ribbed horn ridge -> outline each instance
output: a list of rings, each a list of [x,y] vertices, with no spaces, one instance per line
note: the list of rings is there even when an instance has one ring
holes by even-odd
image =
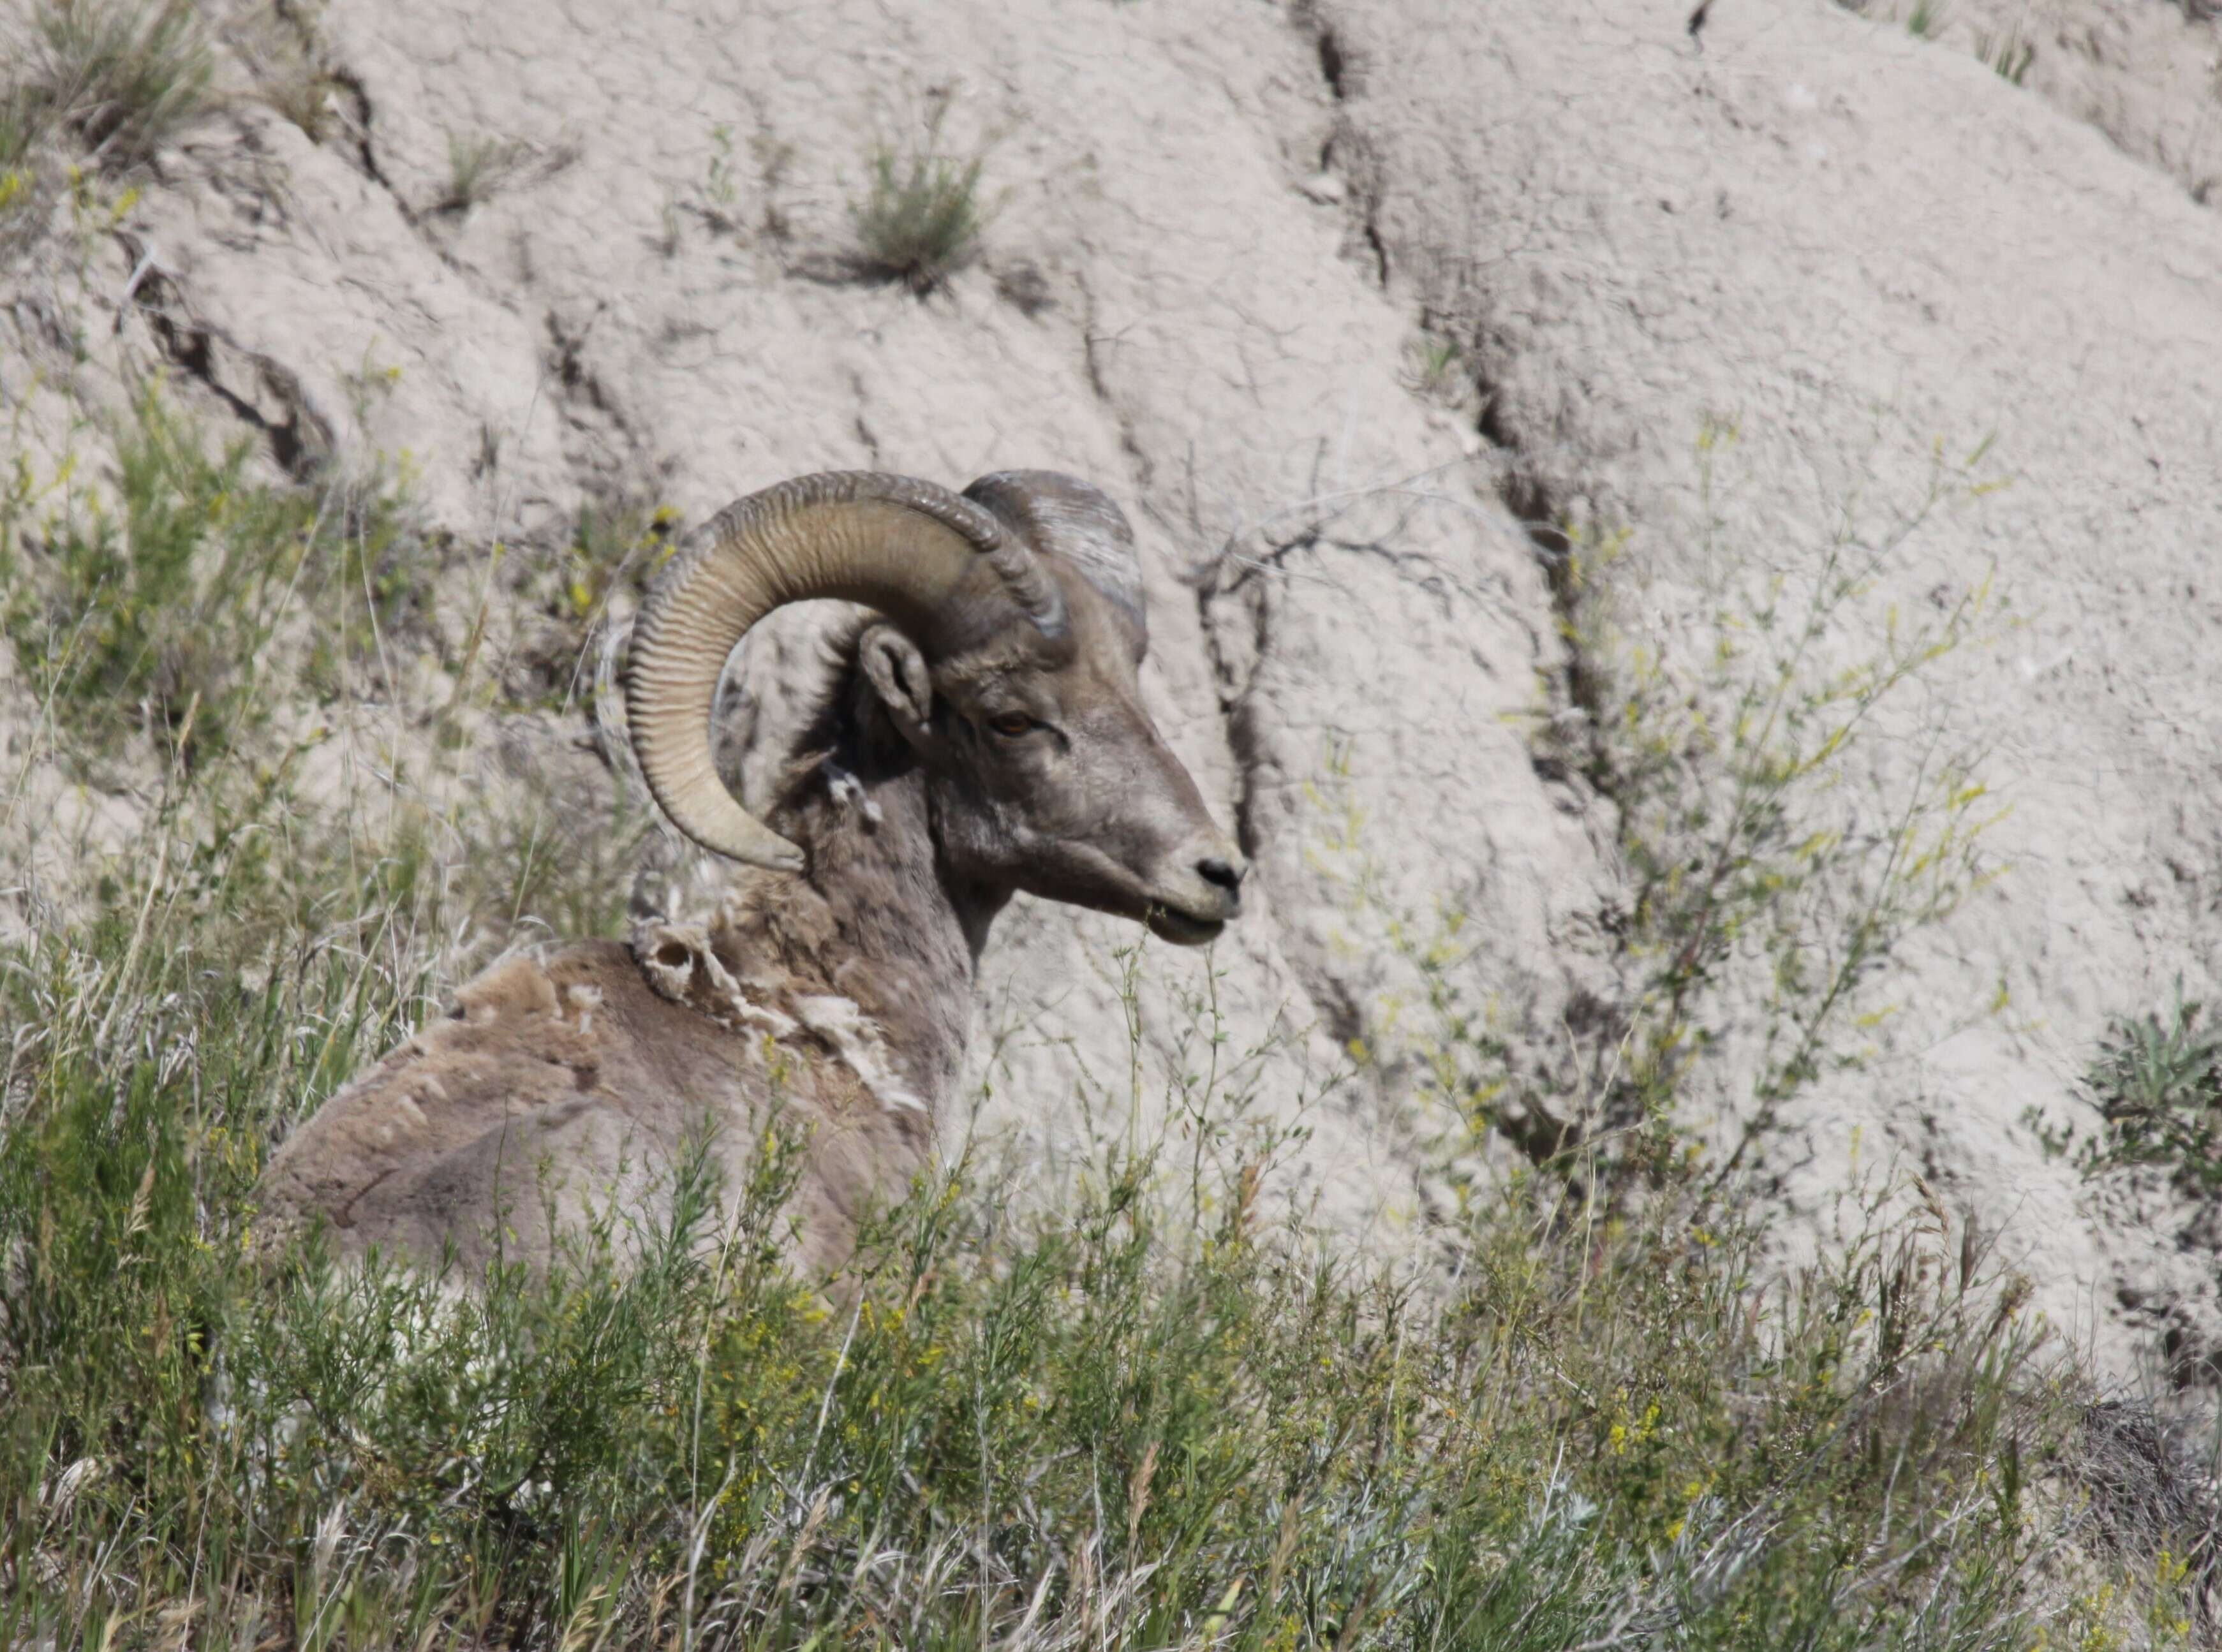
[[[750,864],[788,872],[804,868],[803,852],[747,812],[721,782],[714,760],[709,724],[718,685],[731,652],[759,619],[786,603],[830,597],[871,606],[912,635],[930,653],[976,641],[1017,613],[1049,637],[1062,635],[1065,623],[1061,594],[1026,545],[986,509],[930,482],[874,472],[825,472],[790,479],[737,502],[709,521],[655,580],[636,621],[625,685],[628,719],[641,770],[660,806],[680,830],[706,848]]]
[[[1095,485],[1063,472],[1015,469],[982,476],[965,489],[963,497],[986,505],[1037,548],[1062,557],[1081,573],[1126,618],[1140,654],[1147,646],[1147,623],[1141,566],[1130,525],[1115,502]]]

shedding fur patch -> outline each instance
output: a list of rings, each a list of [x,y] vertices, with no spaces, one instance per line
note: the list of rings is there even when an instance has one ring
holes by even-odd
[[[635,958],[651,989],[668,1000],[697,1010],[731,1030],[761,1034],[788,1042],[803,1034],[841,1061],[886,1111],[927,1113],[927,1105],[904,1079],[879,1028],[852,999],[838,996],[797,996],[792,999],[794,1017],[753,1001],[714,954],[705,925],[650,922],[636,926],[631,944]]]
[[[699,1011],[731,1030],[756,1032],[783,1039],[797,1031],[797,1022],[781,1013],[754,1003],[713,953],[705,925],[652,922],[637,925],[631,942],[636,960],[651,989],[668,1000]]]
[[[882,823],[883,817],[880,804],[866,793],[860,779],[854,774],[827,759],[822,766],[830,794],[836,804],[844,809],[857,808],[869,823],[876,826]]]
[[[838,996],[796,997],[793,1004],[804,1025],[838,1055],[888,1111],[927,1112],[926,1105],[904,1081],[876,1023],[864,1015],[855,1001]]]

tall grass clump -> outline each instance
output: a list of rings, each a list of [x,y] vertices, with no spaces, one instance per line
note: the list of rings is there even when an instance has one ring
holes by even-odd
[[[932,291],[976,258],[988,213],[979,196],[984,155],[958,160],[942,151],[943,108],[928,118],[922,141],[903,147],[884,141],[875,146],[867,158],[867,192],[850,207],[856,244],[850,260],[861,278],[901,283],[920,296]]]
[[[2036,59],[2037,47],[2015,26],[1994,36],[1987,33],[1979,34],[1976,44],[1978,56],[2002,78],[2017,86],[2023,84]]]
[[[185,0],[36,0],[11,46],[15,100],[32,125],[64,131],[96,161],[116,171],[144,165],[168,140],[213,106],[214,56],[198,13]]]
[[[448,178],[435,210],[461,215],[517,180],[531,160],[530,149],[520,141],[486,134],[450,134],[447,135]]]

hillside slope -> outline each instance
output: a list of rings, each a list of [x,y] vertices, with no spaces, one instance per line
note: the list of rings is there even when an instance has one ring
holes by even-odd
[[[161,147],[135,189],[55,193],[37,227],[10,226],[1,376],[18,451],[44,488],[73,452],[91,475],[136,376],[166,366],[174,397],[303,482],[380,454],[405,472],[436,564],[399,667],[361,702],[294,717],[354,721],[366,769],[423,767],[457,734],[510,791],[553,790],[585,838],[615,808],[567,662],[629,604],[625,580],[580,560],[587,521],[705,516],[736,495],[804,470],[876,466],[959,484],[986,470],[1039,464],[1089,476],[1128,505],[1144,541],[1158,717],[1261,867],[1262,902],[1211,957],[1123,970],[1115,925],[1039,906],[1006,920],[986,961],[979,1061],[988,1128],[1051,1162],[1203,1058],[1208,998],[1256,1109],[1311,1131],[1274,1191],[1394,1248],[1536,1135],[1522,1095],[1579,1112],[1648,1023],[1651,960],[1633,946],[1625,768],[1554,759],[1543,732],[1595,754],[1637,655],[1695,670],[1755,583],[1808,581],[1849,519],[1884,540],[1930,496],[1936,452],[1983,455],[1861,586],[1856,626],[1816,654],[1834,668],[1886,648],[1885,616],[1947,614],[1987,585],[1999,596],[1928,691],[1893,698],[1846,784],[1887,810],[1929,749],[1968,750],[2003,810],[1984,838],[1999,874],[1900,953],[1862,1064],[1754,1102],[1766,1033],[1751,954],[1729,960],[1695,1130],[1758,1174],[1789,1251],[1817,1243],[1860,1163],[1912,1169],[1995,1237],[2047,1311],[2125,1373],[2157,1347],[2183,1379],[2211,1380],[2222,1323],[2194,1205],[2156,1174],[2087,1185],[2024,1118],[2092,1122],[2081,1078],[2109,1020],[2214,987],[2222,931],[2222,712],[2210,663],[2222,594],[2200,565],[2222,528],[2222,222],[2174,179],[1973,58],[1823,3],[1715,3],[1697,35],[1676,7],[1362,0],[1204,8],[1148,0],[687,9],[396,1],[281,21],[327,113],[298,125],[269,105],[270,50],[232,13],[220,70],[234,97]],[[858,278],[847,259],[876,141],[901,152],[933,122],[946,155],[983,157],[984,256],[927,295]],[[26,867],[62,890],[87,848],[127,854],[155,794],[151,747],[87,770],[52,747],[24,662],[11,659],[9,705]],[[1460,1007],[1454,1042],[1488,1071],[1445,1080],[1446,993]],[[1503,1079],[1507,1098],[1478,1148],[1459,1128]],[[1153,1073],[1129,1086],[1128,986]],[[1711,486],[1699,446],[1735,429]]]

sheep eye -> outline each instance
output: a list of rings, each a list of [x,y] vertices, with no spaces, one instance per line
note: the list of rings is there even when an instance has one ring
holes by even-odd
[[[1025,735],[1038,726],[1036,720],[1024,712],[1007,711],[990,717],[987,725],[999,735],[1014,738]]]

